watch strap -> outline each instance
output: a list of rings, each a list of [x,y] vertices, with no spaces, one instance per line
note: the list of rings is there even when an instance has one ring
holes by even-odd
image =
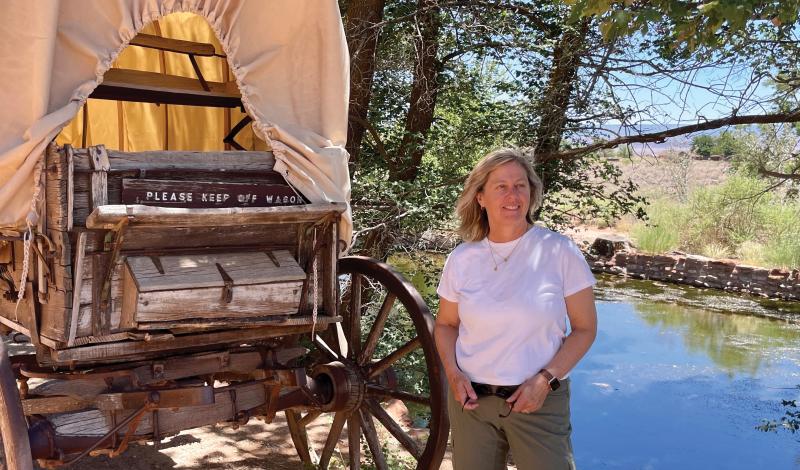
[[[560,387],[560,381],[551,373],[547,369],[543,368],[538,373],[543,375],[547,381],[552,392],[556,390]]]

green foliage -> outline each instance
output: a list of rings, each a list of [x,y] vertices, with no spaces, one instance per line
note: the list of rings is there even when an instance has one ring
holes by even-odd
[[[726,157],[730,157],[734,155],[739,151],[740,145],[735,136],[729,131],[723,131],[716,139],[716,144],[714,148],[715,153]]]
[[[631,0],[567,0],[575,5],[575,15],[599,17],[604,37],[608,40],[635,33],[647,34],[655,26],[675,47],[684,44],[691,50],[704,46],[719,47],[732,38],[756,24],[764,24],[779,32],[790,33],[800,14],[800,3],[793,1],[738,0],[719,0],[700,2],[688,2],[676,0],[652,0],[645,2],[635,2]]]
[[[741,152],[742,144],[734,133],[726,130],[721,133],[717,136],[707,135],[700,135],[693,138],[691,146],[692,151],[699,155],[706,157],[713,155],[720,155],[729,158]]]
[[[714,152],[715,140],[713,136],[704,134],[697,136],[692,139],[691,148],[692,151],[697,154],[706,157],[710,157]]]
[[[683,204],[667,200],[658,200],[647,209],[650,223],[634,225],[632,232],[640,248],[645,251],[657,253],[675,249],[717,257],[727,257],[734,254],[750,262],[772,267],[800,267],[800,239],[796,236],[800,231],[800,203],[784,201],[775,194],[765,191],[769,188],[764,181],[754,177],[736,174],[719,186],[699,189],[692,194],[688,202]]]
[[[800,159],[796,151],[799,139],[797,127],[787,124],[759,125],[758,132],[746,131],[739,132],[736,138],[739,150],[732,160],[733,168],[741,173],[765,179],[776,187],[784,199],[796,199],[800,193],[800,181],[788,178],[772,176],[768,173],[790,175],[800,172]]]
[[[352,198],[357,250],[372,246],[410,246],[425,230],[453,228],[453,210],[466,176],[478,159],[495,148],[528,142],[531,131],[529,116],[530,110],[518,96],[510,93],[514,87],[501,72],[498,64],[487,61],[482,63],[468,62],[453,66],[446,76],[446,85],[439,94],[435,122],[428,135],[425,154],[417,178],[412,181],[392,181],[387,166],[374,141],[367,141],[360,155],[360,161],[352,175]],[[599,156],[590,156],[566,161],[552,160],[536,168],[548,186],[545,202],[539,217],[553,228],[571,226],[575,220],[612,220],[628,213],[636,214],[644,199],[636,194],[637,187],[629,181],[623,180],[621,171],[612,164]],[[381,134],[390,140],[385,145],[391,148],[391,141],[402,137],[404,123],[395,119],[401,112],[402,100],[396,97],[393,86],[399,86],[400,78],[384,70],[392,87],[385,82],[378,86],[373,102],[373,112]],[[385,249],[367,252],[382,257]]]

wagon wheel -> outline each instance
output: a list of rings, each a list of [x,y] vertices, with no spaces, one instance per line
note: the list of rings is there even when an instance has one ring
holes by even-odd
[[[29,470],[33,468],[32,457],[29,440],[27,423],[25,419],[18,389],[5,342],[0,339],[0,433],[2,437],[5,454],[6,466],[7,470]]]
[[[320,427],[322,420],[314,422],[320,411],[311,411],[304,417],[287,410],[287,420],[300,457],[305,464],[327,469],[337,446],[343,455],[345,444],[342,434],[346,424],[349,469],[359,469],[368,457],[378,470],[388,469],[387,458],[380,442],[382,436],[389,447],[392,460],[405,460],[419,470],[438,469],[445,451],[449,428],[446,412],[446,381],[434,345],[432,316],[418,292],[388,265],[370,258],[353,256],[340,259],[338,266],[343,323],[329,330],[328,343],[318,337],[316,342],[330,363],[316,366],[312,376],[323,372],[334,376],[338,374],[348,386],[339,388],[333,400],[339,405],[327,405],[335,413],[329,429],[325,426],[326,438],[318,459],[307,437],[307,430]],[[424,428],[413,430],[384,409],[381,403],[393,398],[398,399],[419,412],[418,426],[427,419],[427,436]],[[407,328],[396,328],[388,335],[385,327],[390,314],[394,325],[405,324]],[[420,393],[412,388],[427,380],[429,392]],[[369,457],[362,450],[361,437],[365,440]]]

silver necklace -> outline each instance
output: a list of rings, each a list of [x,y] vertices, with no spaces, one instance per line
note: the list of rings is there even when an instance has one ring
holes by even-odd
[[[496,256],[502,260],[498,263],[492,245],[492,243],[487,236],[486,240],[489,247],[493,262],[494,266],[494,271],[497,271],[499,266],[507,262],[512,255],[527,231],[523,235],[519,237],[519,238],[507,256],[504,257],[499,255]]]

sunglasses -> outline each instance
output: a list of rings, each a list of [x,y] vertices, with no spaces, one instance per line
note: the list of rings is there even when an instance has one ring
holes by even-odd
[[[494,386],[486,384],[471,382],[472,387],[478,397],[479,398],[487,396],[495,396],[504,400],[506,400],[515,393],[519,386]],[[515,402],[507,402],[509,407],[508,411],[504,414],[498,414],[498,417],[503,418],[508,417],[511,413]],[[469,396],[467,396],[462,406],[462,413],[465,409],[465,405],[469,402]]]

